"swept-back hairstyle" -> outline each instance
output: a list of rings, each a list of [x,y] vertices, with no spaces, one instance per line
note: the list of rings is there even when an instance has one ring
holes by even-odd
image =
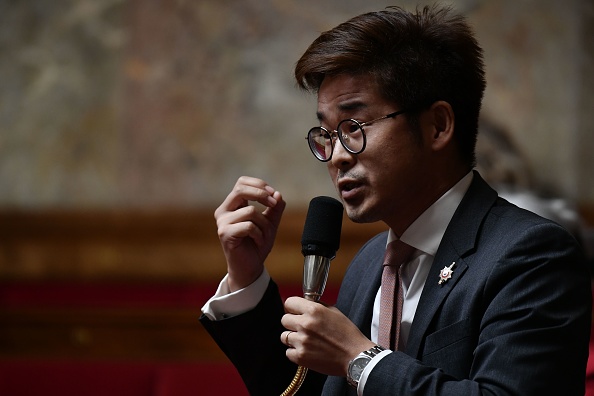
[[[313,42],[296,64],[295,77],[299,86],[304,90],[317,93],[326,75],[350,74],[354,75],[365,74],[374,78],[381,93],[386,99],[409,111],[408,118],[412,125],[417,126],[419,112],[439,100],[447,101],[452,107],[455,115],[455,137],[463,160],[471,166],[475,164],[475,148],[480,108],[485,85],[483,57],[481,49],[464,17],[453,13],[450,7],[431,6],[418,9],[413,14],[398,7],[389,7],[385,10],[363,14],[353,18],[322,34]]]

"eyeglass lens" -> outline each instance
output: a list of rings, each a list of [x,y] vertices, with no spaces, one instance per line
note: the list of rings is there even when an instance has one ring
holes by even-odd
[[[354,154],[360,153],[364,149],[365,140],[361,125],[353,120],[344,120],[337,127],[338,137],[345,149]],[[308,135],[308,140],[310,148],[314,155],[319,159],[326,162],[331,156],[333,151],[333,140],[336,139],[330,132],[321,127],[316,127],[311,129]]]

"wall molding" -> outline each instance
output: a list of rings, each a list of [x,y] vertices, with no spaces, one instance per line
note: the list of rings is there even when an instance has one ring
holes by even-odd
[[[72,211],[52,210],[30,212],[22,211],[0,211],[0,278],[7,280],[23,281],[40,280],[146,281],[150,280],[167,281],[219,280],[226,271],[224,257],[219,243],[213,214],[214,210],[199,210],[119,211],[97,210]],[[282,282],[301,278],[303,257],[300,252],[300,243],[306,211],[286,211],[279,229],[275,246],[266,263],[270,273]],[[356,225],[345,217],[339,252],[333,263],[330,276],[332,280],[339,280],[351,259],[358,250],[370,237],[386,228],[384,224]]]

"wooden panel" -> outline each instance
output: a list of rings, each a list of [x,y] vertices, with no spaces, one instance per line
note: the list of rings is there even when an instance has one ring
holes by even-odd
[[[197,210],[193,211],[157,211],[153,212],[89,211],[0,212],[0,278],[14,280],[154,280],[165,281],[198,279],[203,280],[218,280],[226,272],[224,259],[218,239],[212,210]],[[300,252],[300,242],[306,211],[286,212],[277,236],[277,242],[267,262],[267,266],[275,278],[281,281],[296,280],[301,278],[303,257]],[[349,261],[364,242],[372,235],[386,228],[382,224],[366,225],[355,225],[345,218],[340,249],[330,274],[331,281],[339,281]]]
[[[226,271],[224,259],[218,239],[212,210],[158,211],[153,212],[87,211],[0,212],[0,287],[4,286],[0,298],[0,357],[17,358],[133,359],[225,361],[225,357],[198,322],[199,310]],[[301,237],[306,211],[285,212],[275,247],[266,264],[274,279],[299,293],[302,275]],[[331,268],[329,284],[337,285],[350,259],[370,235],[384,228],[380,225],[357,227],[345,218],[339,253]],[[145,285],[156,294],[146,299]],[[126,284],[135,285],[137,289],[126,292]],[[194,284],[203,289],[196,293],[192,288]],[[167,298],[165,307],[159,298]]]

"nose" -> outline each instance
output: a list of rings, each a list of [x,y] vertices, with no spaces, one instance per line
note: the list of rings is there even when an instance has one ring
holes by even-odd
[[[333,146],[333,151],[331,161],[332,165],[339,169],[343,169],[348,168],[352,166],[356,160],[356,155],[352,154],[347,150],[345,148],[342,144],[339,139],[336,139],[335,143]]]

